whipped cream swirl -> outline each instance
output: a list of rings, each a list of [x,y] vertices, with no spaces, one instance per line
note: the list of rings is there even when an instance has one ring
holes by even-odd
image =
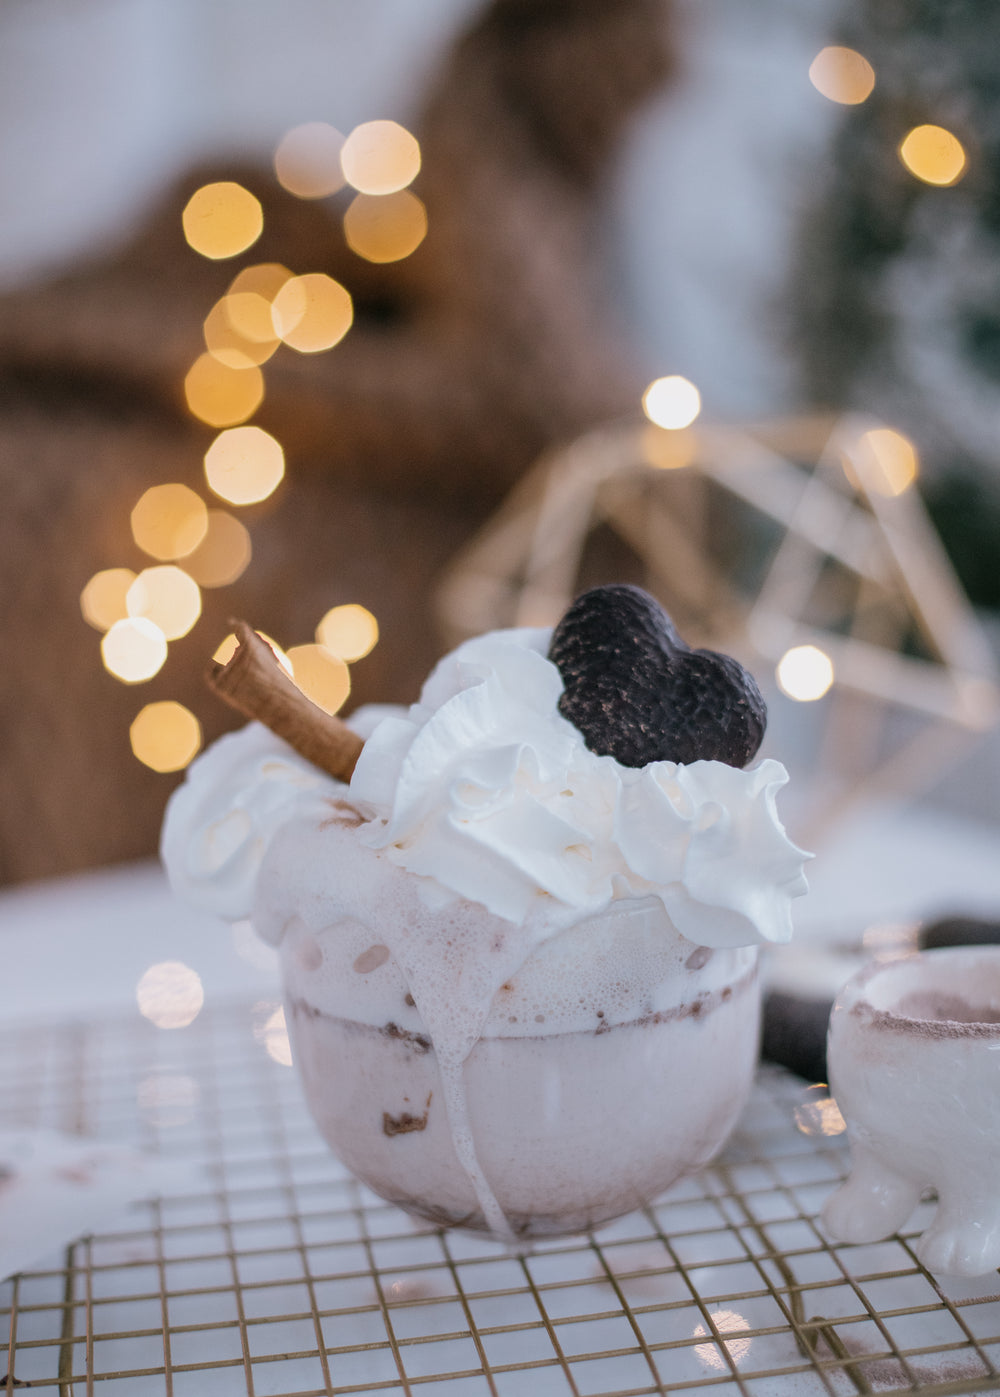
[[[682,765],[662,760],[634,770],[588,750],[579,731],[557,711],[562,678],[545,654],[552,633],[547,629],[493,632],[466,642],[438,664],[408,715],[384,719],[366,743],[351,784],[352,798],[373,816],[357,837],[398,865],[427,879],[426,900],[462,895],[510,922],[535,922],[549,932],[599,912],[619,898],[659,897],[678,931],[695,942],[717,948],[786,940],[791,936],[790,900],[806,891],[804,853],[790,842],[776,813],[775,793],[788,779],[782,764],[768,759],[746,772],[712,760]]]
[[[588,750],[579,731],[557,711],[563,680],[547,656],[549,629],[496,631],[467,642],[439,662],[410,710],[371,706],[351,720],[367,740],[349,788],[326,776],[257,724],[223,739],[190,766],[186,782],[170,799],[162,842],[163,858],[174,889],[201,907],[233,919],[251,914],[257,872],[273,834],[287,821],[315,809],[318,821],[329,816],[330,800],[347,798],[365,816],[356,839],[422,880],[421,899],[433,908],[460,896],[482,904],[493,914],[547,936],[622,899],[659,898],[679,933],[696,943],[717,948],[788,940],[791,935],[790,901],[805,892],[804,853],[789,841],[776,812],[775,793],[788,779],[782,764],[768,759],[745,771],[711,760],[682,765],[662,760],[634,770]]]

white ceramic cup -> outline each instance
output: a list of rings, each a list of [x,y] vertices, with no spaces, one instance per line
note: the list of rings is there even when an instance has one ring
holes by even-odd
[[[383,1198],[434,1222],[524,1237],[552,1236],[593,1227],[638,1207],[707,1162],[723,1144],[748,1097],[757,1055],[759,998],[755,947],[711,951],[680,938],[660,908],[649,901],[607,912],[544,942],[498,992],[484,1030],[460,1069],[458,1101],[399,966],[385,944],[387,923],[373,923],[361,905],[309,927],[302,916],[289,918],[281,946],[290,1036],[308,1104],[323,1136],[350,1170]],[[635,1002],[639,1011],[605,1009],[599,997],[588,1023],[588,995],[607,980],[610,966],[624,1005]],[[489,930],[486,909],[467,908]],[[572,954],[581,939],[589,957]]]
[[[845,985],[832,1010],[828,1044],[829,1083],[847,1126],[852,1162],[849,1178],[827,1201],[822,1220],[836,1240],[861,1244],[885,1238],[904,1226],[923,1194],[935,1190],[939,1203],[933,1222],[916,1243],[916,1255],[928,1269],[947,1275],[978,1276],[1000,1267],[1000,947],[965,947],[935,950],[871,964]]]

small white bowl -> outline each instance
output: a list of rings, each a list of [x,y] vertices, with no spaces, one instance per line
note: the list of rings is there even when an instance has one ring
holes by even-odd
[[[978,1276],[1000,1267],[1000,947],[965,947],[934,950],[869,965],[845,985],[832,1010],[828,1044],[830,1086],[847,1125],[853,1163],[849,1179],[827,1201],[822,1220],[836,1240],[862,1244],[888,1237],[905,1224],[924,1192],[936,1190],[939,1205],[933,1222],[916,1244],[916,1255],[928,1269],[947,1275]]]

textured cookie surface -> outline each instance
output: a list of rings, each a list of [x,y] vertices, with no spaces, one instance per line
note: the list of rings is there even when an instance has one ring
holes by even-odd
[[[686,764],[700,759],[720,761],[743,768],[758,751],[766,727],[766,707],[755,681],[734,658],[707,650],[692,650],[678,635],[669,617],[650,594],[629,584],[598,587],[578,597],[554,631],[548,656],[560,671],[565,687],[558,706],[562,714],[578,728],[591,752],[614,756],[621,764],[637,768],[661,759]]]

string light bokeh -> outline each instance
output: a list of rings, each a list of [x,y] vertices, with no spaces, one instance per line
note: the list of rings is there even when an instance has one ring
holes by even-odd
[[[873,67],[865,57],[852,48],[834,45],[825,47],[817,54],[808,71],[809,79],[818,92],[832,101],[842,105],[858,105],[866,100],[874,90],[876,78]]]
[[[179,388],[190,416],[217,433],[203,454],[204,487],[228,508],[212,508],[198,491],[181,482],[166,482],[145,490],[128,515],[132,542],[154,562],[143,569],[111,565],[93,574],[79,594],[82,618],[101,634],[101,660],[110,676],[130,686],[150,681],[166,664],[171,643],[190,633],[202,615],[202,590],[230,586],[244,574],[254,558],[251,529],[233,512],[272,498],[286,476],[285,452],[278,439],[252,421],[267,396],[263,369],[280,349],[309,355],[332,351],[351,330],[355,306],[347,289],[327,273],[266,262],[250,262],[235,273],[224,295],[208,308],[203,324],[204,351],[192,361]],[[421,199],[408,188],[421,169],[421,152],[416,138],[395,120],[361,122],[346,136],[326,121],[307,121],[288,130],[274,149],[273,166],[278,185],[299,199],[327,200],[344,190],[343,225],[346,243],[359,257],[374,263],[398,261],[414,252],[427,235],[427,211]],[[314,639],[287,648],[264,635],[288,675],[327,712],[338,712],[351,694],[350,666],[371,653],[379,634],[376,616],[358,603],[330,607],[318,622]],[[201,185],[189,198],[180,216],[184,238],[193,252],[215,262],[235,258],[252,248],[264,231],[263,207],[257,197],[236,181],[220,180]],[[139,707],[127,737],[135,758],[157,772],[181,771],[201,748],[202,734],[198,717],[171,698]],[[216,647],[214,658],[224,664],[236,647],[232,634]]]
[[[658,427],[669,430],[683,429],[695,421],[701,410],[701,397],[698,388],[684,376],[671,375],[656,379],[647,388],[642,398],[642,407],[647,417]]]
[[[267,261],[239,267],[225,292],[207,311],[204,322],[205,351],[192,362],[183,382],[183,396],[192,417],[218,432],[204,453],[204,485],[227,509],[213,509],[189,486],[172,482],[150,488],[135,504],[130,519],[133,542],[159,566],[137,569],[109,566],[90,578],[79,598],[83,617],[102,634],[102,657],[109,672],[126,684],[144,683],[162,669],[170,644],[196,626],[201,610],[201,589],[233,585],[250,566],[253,555],[251,531],[235,512],[273,497],[286,475],[282,443],[252,421],[266,399],[265,367],[278,352],[317,354],[333,350],[351,330],[355,309],[348,289],[326,273]],[[305,121],[287,131],[273,151],[274,177],[293,197],[339,205],[345,240],[356,256],[377,264],[411,256],[428,235],[427,210],[410,186],[421,171],[421,150],[415,137],[395,120],[376,119],[358,124],[345,135],[327,120]],[[349,666],[368,654],[378,638],[378,621],[362,606],[331,607],[316,626],[314,641],[274,647],[297,683],[331,713],[343,706],[350,694]],[[184,235],[193,252],[214,261],[238,257],[253,247],[264,229],[261,201],[237,182],[222,180],[203,185],[190,197],[181,215]],[[654,379],[643,395],[650,463],[669,470],[691,462],[688,429],[703,410],[697,385],[679,374]],[[920,474],[914,445],[893,428],[872,429],[844,468],[851,480],[863,475],[865,487],[891,497],[909,488]],[[967,170],[968,157],[957,136],[929,122],[913,128],[898,145],[898,157],[914,177],[930,185],[953,185]],[[831,44],[818,51],[808,68],[808,79],[821,96],[844,106],[860,105],[875,91],[878,76],[869,60],[855,49]],[[796,647],[777,666],[778,683],[787,695],[808,703],[823,695],[834,681],[832,661],[814,647]]]

